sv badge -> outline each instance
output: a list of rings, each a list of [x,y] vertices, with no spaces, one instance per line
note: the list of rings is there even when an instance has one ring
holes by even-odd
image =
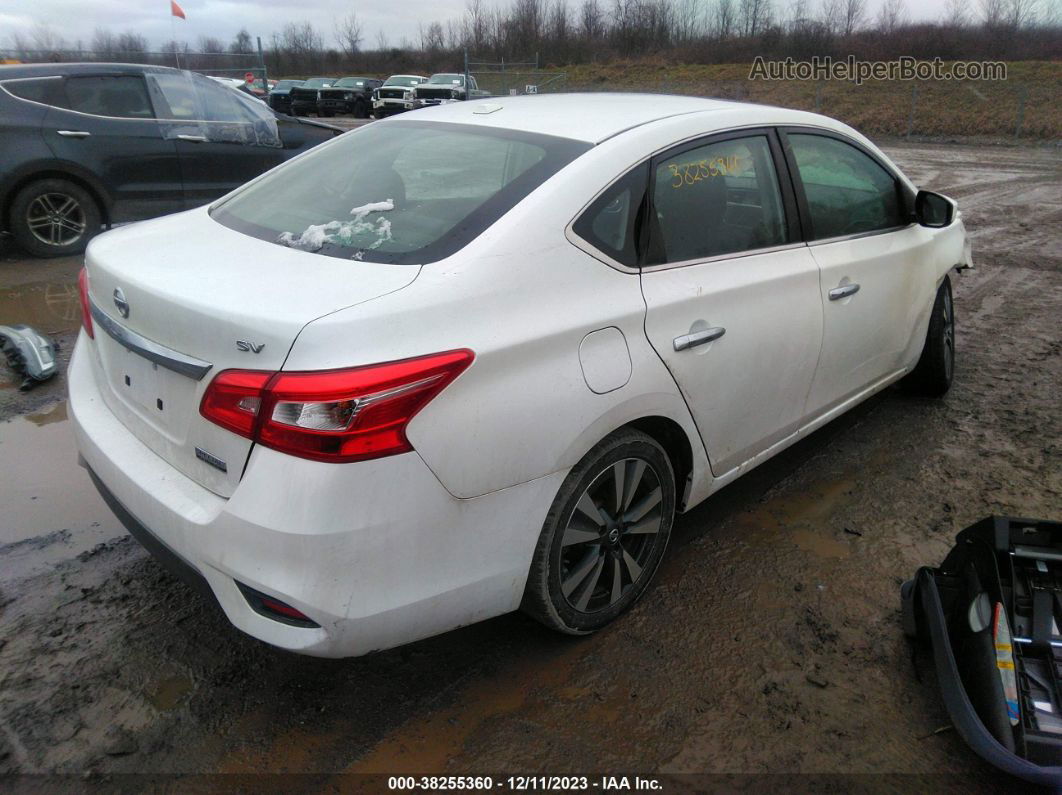
[[[264,343],[258,343],[242,340],[236,340],[236,346],[239,351],[246,352],[251,352],[258,355],[264,347]]]

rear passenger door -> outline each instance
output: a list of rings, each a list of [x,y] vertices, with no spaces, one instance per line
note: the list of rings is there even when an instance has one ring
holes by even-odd
[[[676,380],[696,422],[717,477],[738,466],[794,433],[803,421],[805,402],[815,369],[822,332],[818,266],[801,238],[792,189],[788,180],[776,132],[765,128],[717,135],[678,147],[653,159],[649,176],[650,207],[641,282],[647,309],[645,328],[650,341]]]
[[[97,179],[107,192],[111,222],[138,220],[182,209],[182,185],[176,149],[173,142],[165,140],[149,99],[144,79],[141,74],[70,75],[51,94],[51,104],[42,125],[43,136],[55,157],[80,167]]]
[[[902,182],[875,155],[847,137],[814,129],[790,128],[782,135],[795,181],[798,202],[804,210],[810,251],[821,270],[820,302],[824,321],[822,355],[808,399],[808,413],[819,415],[844,405],[901,371],[919,319],[933,299],[936,272],[930,265],[932,234],[912,221]]]

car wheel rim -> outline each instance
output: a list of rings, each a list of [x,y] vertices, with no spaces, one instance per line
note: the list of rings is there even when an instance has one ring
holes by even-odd
[[[644,459],[628,458],[611,465],[598,474],[580,497],[564,529],[561,542],[560,565],[561,592],[569,606],[581,613],[593,613],[613,606],[647,575],[647,566],[657,542],[664,520],[661,482],[656,470]]]
[[[29,204],[26,213],[26,221],[31,234],[40,242],[50,246],[67,246],[77,241],[84,235],[86,228],[85,210],[75,198],[63,193],[46,193],[38,196]]]
[[[950,380],[952,373],[954,361],[954,324],[952,300],[950,293],[945,290],[943,303],[944,319],[943,327],[944,347],[945,345],[944,357],[945,375]]]

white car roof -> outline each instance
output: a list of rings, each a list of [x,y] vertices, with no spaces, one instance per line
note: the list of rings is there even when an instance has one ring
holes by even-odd
[[[732,101],[685,96],[602,92],[493,97],[441,105],[416,112],[416,117],[443,122],[473,124],[562,136],[596,144],[629,129],[670,117],[693,113],[720,112],[718,129],[753,123],[765,124],[763,111],[769,110],[773,124],[804,123],[813,118],[822,126],[844,127],[832,119],[805,112]]]

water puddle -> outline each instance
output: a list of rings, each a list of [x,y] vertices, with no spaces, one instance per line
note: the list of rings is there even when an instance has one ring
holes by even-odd
[[[0,471],[3,477],[3,518],[0,522],[0,577],[6,579],[24,576],[89,549],[101,542],[122,535],[124,530],[97,493],[84,469],[78,465],[74,438],[66,415],[66,402],[61,402],[37,413],[25,415],[0,424]]]
[[[179,675],[165,678],[155,684],[154,688],[146,694],[147,701],[159,711],[170,711],[176,708],[193,688],[193,682],[186,676]]]
[[[77,330],[80,323],[80,304],[77,285],[71,282],[54,282],[0,290],[0,325],[23,323],[31,326],[46,334]]]

